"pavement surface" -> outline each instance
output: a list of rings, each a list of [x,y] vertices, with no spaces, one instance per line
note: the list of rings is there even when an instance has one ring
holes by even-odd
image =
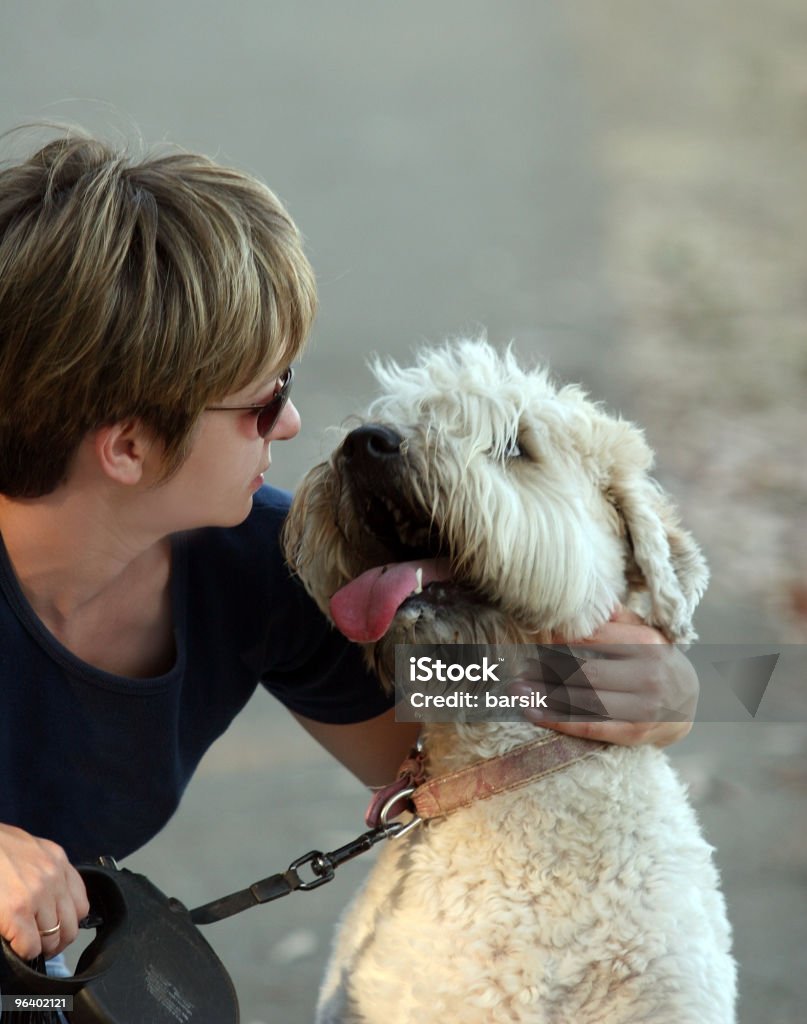
[[[641,420],[659,454],[659,475],[682,500],[683,512],[707,547],[715,580],[700,617],[701,638],[713,643],[804,643],[803,439],[807,301],[803,287],[807,105],[807,15],[795,0],[731,5],[582,4],[568,10],[544,0],[410,2],[405,5],[303,3],[100,3],[95,0],[8,0],[0,6],[1,129],[29,120],[69,120],[112,136],[172,141],[253,171],[278,191],[303,229],[320,284],[321,315],[294,388],[305,431],[273,452],[272,482],[289,487],[329,448],[326,430],[363,405],[373,390],[365,360],[371,351],[406,359],[416,343],[486,329],[491,340],[548,360],[559,375],[583,381],[593,394]],[[796,1024],[806,1019],[807,731],[801,680],[788,679],[776,691],[788,721],[701,722],[671,753],[686,778],[720,865],[741,967],[741,1024]],[[273,873],[312,848],[332,849],[361,831],[365,791],[269,698],[260,693],[202,763],[174,820],[127,864],[191,907]],[[205,930],[237,982],[244,1024],[308,1024],[333,925],[366,868],[354,861],[328,887],[291,897]]]

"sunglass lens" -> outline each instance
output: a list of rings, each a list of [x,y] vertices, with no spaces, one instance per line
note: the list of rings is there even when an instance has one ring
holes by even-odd
[[[293,375],[293,371],[290,367],[280,378],[278,389],[273,397],[260,411],[257,418],[257,430],[261,438],[266,438],[275,427],[282,413],[284,407],[289,397]]]

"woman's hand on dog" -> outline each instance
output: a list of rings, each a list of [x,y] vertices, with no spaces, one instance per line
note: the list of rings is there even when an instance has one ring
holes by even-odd
[[[580,669],[562,682],[548,688],[545,676],[551,673],[551,654],[548,672],[536,679],[523,674],[517,683],[520,689],[549,690],[548,711],[533,709],[525,711],[525,717],[543,726],[577,737],[626,745],[653,744],[662,748],[684,738],[691,729],[699,694],[699,682],[692,664],[676,646],[669,644],[661,632],[644,624],[633,612],[620,607],[610,620],[592,636],[583,640],[563,641],[580,664]]]

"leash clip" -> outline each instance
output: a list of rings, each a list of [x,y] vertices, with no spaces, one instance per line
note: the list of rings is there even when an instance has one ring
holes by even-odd
[[[334,866],[328,854],[317,851],[312,851],[290,863],[287,873],[295,879],[294,888],[304,891],[310,891],[334,879]],[[310,865],[315,877],[308,881],[303,881],[300,877],[298,869],[306,865]]]
[[[415,828],[423,824],[422,818],[416,815],[408,822],[388,822],[387,818],[393,807],[403,799],[407,799],[413,795],[417,787],[412,786],[392,794],[382,807],[378,815],[380,827],[387,831],[388,838],[392,839],[399,838]]]

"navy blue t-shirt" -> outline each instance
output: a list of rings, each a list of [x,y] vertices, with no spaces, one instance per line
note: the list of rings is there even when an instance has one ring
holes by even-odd
[[[177,660],[168,674],[148,679],[123,678],[94,668],[72,655],[45,629],[25,599],[0,540],[0,821],[61,844],[76,864],[104,854],[125,857],[151,839],[170,818],[200,758],[244,706],[260,682],[289,709],[314,720],[333,723],[358,722],[381,714],[392,704],[364,668],[359,650],[333,630],[282,562],[278,534],[288,509],[289,495],[270,487],[257,492],[249,518],[237,528],[208,528],[173,538],[171,583]]]

